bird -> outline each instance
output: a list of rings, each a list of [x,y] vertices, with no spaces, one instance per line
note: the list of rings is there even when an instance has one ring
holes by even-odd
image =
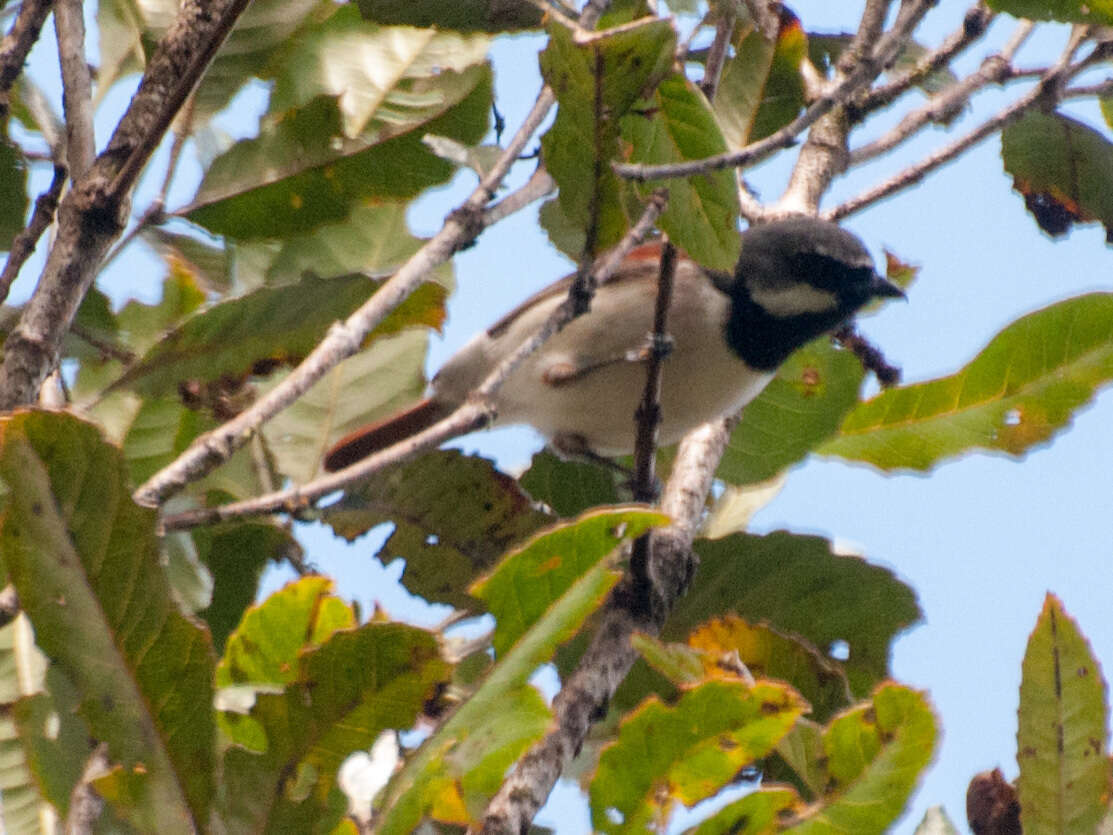
[[[904,297],[902,289],[877,273],[871,256],[859,237],[833,223],[805,215],[750,226],[741,233],[740,255],[732,273],[706,268],[685,256],[677,259],[668,328],[673,342],[662,369],[658,439],[662,446],[672,445],[701,423],[738,412],[758,395],[793,351],[819,336],[837,329],[873,298]],[[493,397],[497,425],[529,424],[545,436],[558,455],[609,458],[633,452],[636,433],[634,415],[645,386],[645,371],[656,296],[661,244],[657,242],[633,248],[610,277],[598,285],[588,313],[576,318],[515,369]],[[506,356],[531,336],[567,297],[574,276],[568,276],[538,292],[465,344],[432,379],[430,395],[408,409],[346,435],[325,454],[324,469],[335,472],[424,429],[452,413]]]

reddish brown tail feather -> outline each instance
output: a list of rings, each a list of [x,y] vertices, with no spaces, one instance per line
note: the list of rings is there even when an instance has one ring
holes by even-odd
[[[333,472],[344,468],[427,428],[447,415],[451,410],[444,405],[428,398],[402,412],[356,430],[341,439],[327,453],[324,459],[325,471]]]

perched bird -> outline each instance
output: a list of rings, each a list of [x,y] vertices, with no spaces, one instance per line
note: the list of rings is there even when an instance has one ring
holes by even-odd
[[[741,235],[741,253],[733,274],[707,269],[684,257],[677,262],[668,328],[674,342],[661,376],[659,443],[668,446],[700,423],[738,411],[758,395],[790,353],[810,340],[841,325],[872,298],[904,296],[901,289],[877,274],[868,251],[857,237],[834,224],[807,216],[754,225]],[[529,424],[546,436],[557,452],[609,456],[632,453],[635,435],[634,413],[645,386],[645,363],[655,304],[660,244],[635,248],[596,292],[589,312],[571,322],[517,368],[495,395],[498,424]],[[412,408],[347,435],[327,453],[325,469],[336,471],[424,429],[451,413],[510,352],[532,335],[567,295],[571,276],[540,291],[469,342],[433,377],[431,394]]]

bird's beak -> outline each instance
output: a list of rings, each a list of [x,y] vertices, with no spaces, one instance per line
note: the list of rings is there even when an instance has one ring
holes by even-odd
[[[874,297],[890,297],[908,299],[905,293],[898,285],[879,275],[875,274],[870,283],[870,295]]]

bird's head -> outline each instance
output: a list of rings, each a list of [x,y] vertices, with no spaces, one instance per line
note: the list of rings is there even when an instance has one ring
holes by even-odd
[[[713,276],[717,286],[731,297],[731,314],[727,324],[727,337],[734,350],[753,367],[773,371],[792,351],[818,336],[837,328],[874,297],[904,297],[903,290],[876,273],[871,256],[857,237],[833,223],[809,217],[798,217],[754,226],[742,234],[741,253],[733,275],[721,274]]]

